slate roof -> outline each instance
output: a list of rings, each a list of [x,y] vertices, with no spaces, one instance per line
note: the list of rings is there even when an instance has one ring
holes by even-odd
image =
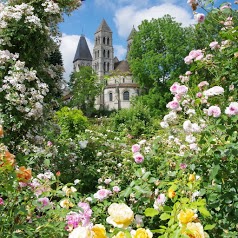
[[[82,35],[81,34],[79,41],[75,55],[73,62],[73,63],[78,60],[85,60],[92,61],[92,56],[89,49],[87,42],[84,36]]]
[[[95,33],[100,32],[98,31],[108,32],[112,32],[110,28],[106,22],[105,19],[103,19],[100,25]]]

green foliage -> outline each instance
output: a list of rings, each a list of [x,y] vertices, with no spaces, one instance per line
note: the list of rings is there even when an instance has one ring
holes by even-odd
[[[62,110],[57,111],[55,115],[55,118],[61,129],[61,135],[66,138],[75,138],[77,134],[78,134],[83,131],[87,128],[89,124],[87,119],[83,114],[81,110],[76,109],[67,107],[64,107],[60,109]]]
[[[83,66],[85,67],[81,67],[79,72],[74,72],[71,74],[70,83],[72,98],[70,102],[70,106],[77,107],[81,109],[84,113],[85,115],[90,116],[91,116],[94,110],[94,105],[96,96],[97,96],[101,93],[103,85],[100,82],[96,74],[92,69],[92,68],[88,66]]]
[[[137,103],[136,105],[128,109],[122,109],[111,116],[111,118],[113,129],[125,135],[130,134],[135,137],[143,136],[141,135],[147,133],[148,134],[153,131],[152,125],[152,121],[153,121],[148,108],[141,103]]]

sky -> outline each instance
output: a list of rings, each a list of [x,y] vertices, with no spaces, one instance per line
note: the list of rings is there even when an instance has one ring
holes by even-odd
[[[187,0],[85,0],[80,8],[76,10],[69,16],[64,16],[64,21],[59,26],[62,36],[60,49],[62,53],[65,70],[64,77],[67,82],[70,74],[73,70],[73,60],[79,39],[82,34],[86,37],[87,42],[91,52],[92,53],[94,42],[94,34],[103,19],[105,19],[113,33],[113,38],[114,56],[117,56],[119,60],[123,60],[126,56],[127,42],[127,38],[133,26],[137,29],[138,25],[145,19],[160,18],[167,14],[171,15],[178,22],[182,23],[183,26],[187,26],[191,24],[196,24],[193,13],[190,7],[187,3]],[[215,0],[217,5],[225,1],[219,0]]]

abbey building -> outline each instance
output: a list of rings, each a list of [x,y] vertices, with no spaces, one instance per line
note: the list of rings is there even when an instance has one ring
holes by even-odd
[[[131,99],[139,93],[139,88],[137,84],[133,81],[132,77],[127,60],[119,61],[117,57],[114,56],[113,41],[113,36],[112,32],[110,28],[104,18],[95,33],[94,42],[93,55],[91,55],[88,45],[84,36],[82,35],[79,40],[78,46],[76,51],[73,63],[74,65],[74,71],[79,71],[81,66],[91,66],[95,71],[98,74],[99,80],[104,80],[104,77],[107,76],[106,84],[101,95],[97,98],[95,104],[95,108],[99,109],[116,110],[123,108],[129,108]],[[127,40],[127,54],[129,50],[132,40],[133,34],[137,31],[133,28]]]

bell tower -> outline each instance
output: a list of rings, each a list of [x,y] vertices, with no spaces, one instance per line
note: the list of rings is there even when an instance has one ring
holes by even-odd
[[[110,28],[104,19],[103,19],[95,34],[93,53],[93,65],[92,63],[93,68],[97,73],[99,77],[103,76],[107,74],[112,70],[114,69],[113,61],[114,55],[113,45],[112,38],[112,32]]]

